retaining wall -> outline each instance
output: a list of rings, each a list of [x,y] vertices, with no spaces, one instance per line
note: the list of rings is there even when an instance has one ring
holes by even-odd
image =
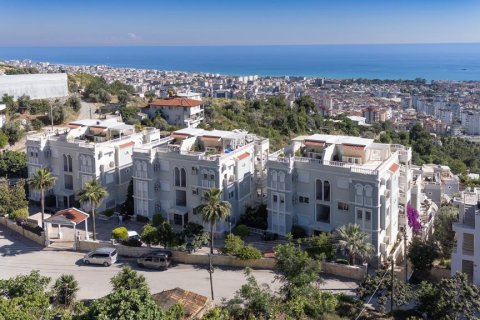
[[[333,262],[322,262],[321,266],[322,268],[322,272],[329,274],[340,276],[356,280],[362,280],[366,277],[367,273],[367,264],[359,266],[353,266],[335,263]]]
[[[20,234],[26,238],[35,242],[43,247],[44,246],[44,242],[43,231],[40,236],[36,234],[17,225],[15,221],[9,219],[4,217],[0,217],[0,224],[5,225],[5,226],[19,234]]]

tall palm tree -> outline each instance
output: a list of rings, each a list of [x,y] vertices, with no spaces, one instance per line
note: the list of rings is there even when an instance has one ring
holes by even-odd
[[[205,197],[206,203],[201,205],[199,209],[202,216],[203,221],[210,223],[210,251],[213,255],[214,234],[213,232],[215,224],[218,220],[224,219],[230,215],[230,210],[231,206],[228,201],[221,201],[221,190],[216,188],[212,188],[205,193]]]
[[[92,180],[84,184],[84,188],[80,191],[79,196],[79,200],[81,204],[88,203],[90,207],[92,213],[93,229],[93,240],[96,240],[96,234],[95,213],[95,209],[100,203],[108,194],[107,190],[95,180]]]
[[[341,227],[338,231],[337,243],[339,248],[343,254],[347,254],[350,258],[350,264],[354,265],[356,256],[358,256],[363,259],[368,257],[374,250],[373,246],[369,243],[367,238],[368,234],[361,231],[359,225],[355,224],[349,224]]]
[[[53,286],[53,290],[54,298],[57,303],[65,306],[66,307],[71,307],[75,301],[77,292],[78,292],[79,288],[78,282],[75,279],[73,275],[62,274],[56,281]]]
[[[33,175],[29,180],[28,183],[33,189],[41,192],[41,213],[42,227],[45,228],[44,222],[45,200],[45,191],[52,189],[54,187],[56,179],[52,174],[47,168],[39,168]]]

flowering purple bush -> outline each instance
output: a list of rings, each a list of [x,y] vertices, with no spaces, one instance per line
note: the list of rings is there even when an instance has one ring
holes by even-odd
[[[407,210],[408,224],[412,229],[413,233],[416,234],[420,233],[420,232],[422,228],[420,221],[419,212],[409,204],[407,206]]]

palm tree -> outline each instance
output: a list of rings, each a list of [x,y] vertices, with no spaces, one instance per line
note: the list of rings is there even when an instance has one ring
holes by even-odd
[[[95,213],[95,209],[99,204],[108,194],[107,190],[103,187],[95,180],[92,180],[84,184],[84,188],[80,191],[79,196],[79,200],[81,204],[88,203],[90,207],[92,213],[93,229],[93,240],[96,240],[96,234]]]
[[[369,256],[374,250],[373,246],[367,241],[368,234],[361,231],[359,225],[355,224],[349,224],[343,226],[338,230],[338,234],[337,243],[339,248],[343,254],[347,254],[350,258],[350,263],[352,266],[355,262],[356,255],[363,259]]]
[[[67,307],[71,307],[75,301],[76,297],[76,293],[78,292],[79,288],[78,283],[75,279],[73,275],[62,274],[56,281],[53,287],[53,292],[55,301],[59,304],[63,305]]]
[[[205,193],[205,197],[206,203],[201,205],[199,209],[202,216],[203,221],[210,223],[210,251],[213,255],[214,234],[213,232],[215,224],[218,220],[224,219],[230,215],[230,210],[231,206],[228,201],[221,201],[220,197],[221,195],[221,190],[214,188],[212,188]]]
[[[52,189],[54,187],[56,179],[48,169],[44,168],[41,168],[36,171],[28,182],[31,188],[41,192],[41,212],[42,228],[45,228],[44,223],[45,197],[45,191]]]

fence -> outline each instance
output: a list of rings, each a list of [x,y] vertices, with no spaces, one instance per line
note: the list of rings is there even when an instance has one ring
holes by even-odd
[[[0,224],[4,225],[11,230],[12,230],[28,239],[33,241],[42,246],[44,246],[44,240],[43,231],[40,236],[36,234],[17,225],[15,221],[9,219],[4,217],[0,217]]]

